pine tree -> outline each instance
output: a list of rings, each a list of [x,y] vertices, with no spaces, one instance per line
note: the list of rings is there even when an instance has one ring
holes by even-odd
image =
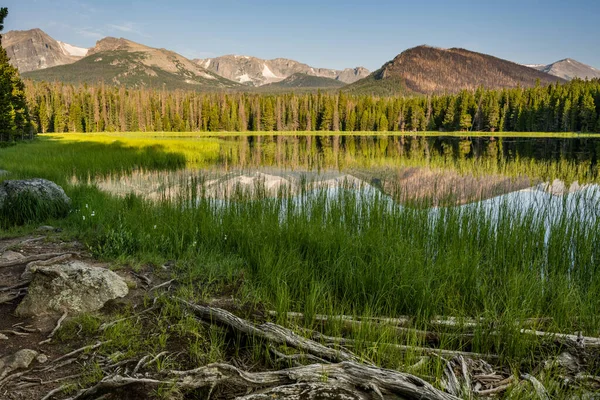
[[[381,114],[378,124],[378,131],[388,131],[388,120],[385,114]]]
[[[442,123],[445,130],[448,131],[454,131],[455,129],[455,101],[452,99],[450,99],[448,105],[446,109],[446,112]]]
[[[490,96],[487,107],[486,120],[486,129],[491,132],[495,132],[498,128],[499,123],[500,119],[500,106],[498,101],[494,96]]]
[[[23,82],[20,77],[16,68],[9,64],[9,59],[5,49],[1,46],[1,35],[0,37],[0,141],[10,141],[25,137],[25,135],[30,136],[32,127],[26,100],[25,95],[25,87]],[[8,14],[8,8],[0,8],[0,32],[4,27],[4,21]]]
[[[595,107],[594,100],[590,93],[586,93],[582,99],[581,104],[579,109],[579,113],[581,124],[581,132],[591,132],[595,129],[596,115],[596,111]]]
[[[574,130],[571,124],[571,101],[568,97],[565,101],[563,109],[562,120],[562,129],[565,133],[566,132]]]

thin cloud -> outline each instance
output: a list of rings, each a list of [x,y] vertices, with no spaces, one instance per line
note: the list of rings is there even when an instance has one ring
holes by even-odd
[[[95,13],[99,10],[93,6],[92,5],[82,1],[75,0],[71,3],[90,13]]]
[[[81,35],[89,38],[100,39],[104,38],[105,36],[104,34],[98,31],[87,29],[76,29],[76,32]]]
[[[112,30],[116,30],[121,32],[134,34],[140,36],[147,38],[151,37],[150,36],[141,31],[137,26],[137,25],[131,22],[124,22],[126,23],[118,24],[108,24],[107,27],[108,28]]]

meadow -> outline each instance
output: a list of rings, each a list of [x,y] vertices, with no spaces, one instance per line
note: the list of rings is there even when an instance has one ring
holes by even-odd
[[[303,135],[272,136],[236,135],[193,137],[189,135],[97,134],[43,135],[33,142],[0,149],[0,167],[11,172],[6,178],[44,177],[62,185],[73,200],[73,210],[64,221],[42,221],[63,228],[65,235],[82,240],[95,256],[119,266],[138,268],[174,260],[179,296],[200,301],[220,296],[231,296],[251,309],[270,310],[275,321],[286,326],[320,331],[323,335],[355,339],[355,350],[364,358],[386,367],[403,370],[417,361],[422,353],[397,349],[394,345],[431,346],[431,337],[423,336],[423,331],[436,333],[435,348],[498,355],[500,363],[518,371],[532,371],[544,358],[561,353],[561,345],[548,350],[548,338],[524,333],[526,329],[600,337],[600,231],[597,154],[598,140],[589,138],[574,151],[567,150],[579,136],[558,135],[560,153],[552,150],[540,157],[539,149],[530,143],[520,147],[498,137],[481,143],[458,134],[454,143],[438,143],[435,136],[401,136],[361,135],[352,140],[328,136],[313,140]],[[390,206],[390,200],[406,186],[376,192],[341,186],[338,190],[310,189],[310,182],[304,182],[296,194],[284,186],[273,196],[264,191],[234,190],[226,201],[205,195],[205,174],[173,183],[183,187],[176,195],[152,199],[132,194],[117,197],[99,189],[95,182],[101,178],[127,176],[136,172],[219,169],[229,171],[265,168],[359,170],[417,168],[452,171],[458,175],[493,176],[531,180],[533,185],[558,179],[590,185],[588,191],[545,196],[532,207],[515,208],[510,199],[498,200],[492,209],[483,201],[435,206],[428,197]],[[324,322],[320,316],[349,315],[365,321],[371,318],[406,318],[410,321],[402,334],[387,324],[365,323],[349,331],[341,319]],[[445,363],[434,357],[420,374],[440,378]],[[24,232],[41,224],[38,220],[24,227],[4,226],[3,236]],[[554,394],[560,393],[560,384],[545,382]],[[212,349],[226,346],[214,337]],[[548,135],[526,135],[532,138],[552,140]],[[302,313],[300,320],[288,312]],[[377,180],[380,188],[390,188]]]

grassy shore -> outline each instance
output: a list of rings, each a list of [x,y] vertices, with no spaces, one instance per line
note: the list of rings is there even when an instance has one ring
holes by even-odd
[[[456,318],[456,330],[441,330],[439,348],[497,354],[503,362],[518,370],[529,370],[539,363],[545,339],[521,334],[523,327],[538,329],[569,333],[579,331],[591,336],[600,336],[600,264],[600,218],[576,218],[569,207],[561,207],[548,225],[549,203],[518,212],[506,201],[493,212],[483,206],[438,208],[434,215],[427,207],[391,207],[384,197],[351,190],[303,192],[299,198],[281,193],[278,197],[257,196],[239,191],[227,202],[202,196],[202,181],[195,182],[176,199],[153,201],[130,195],[118,199],[100,191],[92,184],[95,175],[125,173],[135,170],[168,170],[209,164],[220,156],[218,137],[183,140],[184,134],[169,134],[164,138],[136,134],[47,135],[34,142],[0,150],[0,168],[11,171],[9,178],[44,177],[63,185],[73,200],[73,212],[63,221],[45,221],[62,227],[66,234],[84,241],[98,258],[133,267],[150,264],[160,266],[168,260],[176,260],[175,276],[182,283],[177,294],[197,301],[226,293],[250,307],[278,311],[280,324],[320,330],[327,335],[342,336],[344,324],[320,325],[317,314],[369,317],[411,317],[411,327],[436,332],[440,329],[430,321],[442,316]],[[414,363],[416,354],[395,351],[389,344],[427,345],[425,338],[413,333],[399,336],[387,326],[365,324],[347,337],[358,340],[358,353],[382,366],[401,369]],[[108,331],[114,341],[111,351],[135,348],[135,340],[125,344],[123,337],[141,335],[140,327],[126,326],[118,328],[130,333]],[[214,332],[209,345],[195,349],[198,358],[216,360],[223,346]],[[460,335],[464,327],[461,321],[485,319],[468,338]],[[425,373],[441,377],[443,363],[433,363]],[[304,320],[296,321],[285,316],[288,311],[303,312]],[[544,174],[572,165],[545,166]],[[185,330],[185,317],[174,310],[181,328]],[[77,177],[88,184],[72,185],[72,176]],[[29,228],[9,228],[3,236]],[[582,195],[576,202],[598,201]],[[588,181],[596,181],[595,171]]]

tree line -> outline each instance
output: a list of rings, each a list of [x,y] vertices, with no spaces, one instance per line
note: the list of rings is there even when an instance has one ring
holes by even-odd
[[[457,94],[414,97],[390,97],[356,96],[343,93],[282,94],[274,95],[239,93],[206,93],[113,87],[102,84],[73,86],[69,84],[26,81],[25,92],[33,123],[38,132],[99,132],[138,131],[147,132],[238,131],[406,131],[569,132],[600,132],[600,79],[587,81],[575,80],[565,84],[538,85],[532,88],[464,91]]]

